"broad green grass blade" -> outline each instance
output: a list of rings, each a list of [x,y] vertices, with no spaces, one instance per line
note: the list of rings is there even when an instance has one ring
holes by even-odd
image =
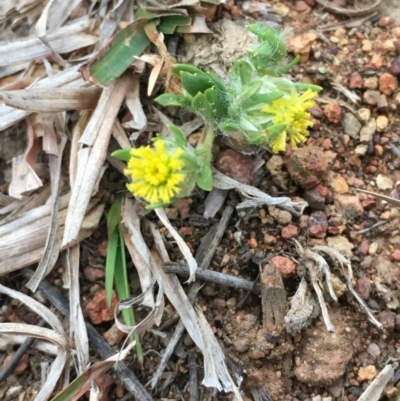
[[[120,220],[121,206],[122,201],[121,197],[117,196],[109,211],[107,215],[107,224],[108,236],[110,236],[118,226]]]
[[[92,79],[94,79],[97,83],[105,85],[110,83],[123,74],[132,64],[138,56],[140,56],[149,45],[150,41],[142,27],[138,28],[134,28],[130,25],[115,35],[109,48],[89,67]]]
[[[122,300],[129,298],[131,296],[129,283],[127,271],[125,249],[122,231],[120,225],[116,231],[119,235],[119,245],[116,259],[115,272],[115,279],[116,287],[119,299]],[[130,326],[135,326],[136,324],[133,308],[132,307],[127,309],[122,310],[122,314],[126,324]],[[140,337],[138,333],[134,333],[131,337],[131,339],[136,341],[136,349],[138,360],[142,364],[144,359],[143,352],[140,340]]]
[[[105,273],[105,279],[106,301],[109,307],[111,303],[114,281],[115,270],[117,259],[117,254],[119,238],[119,232],[116,228],[109,237],[108,241],[106,262]]]

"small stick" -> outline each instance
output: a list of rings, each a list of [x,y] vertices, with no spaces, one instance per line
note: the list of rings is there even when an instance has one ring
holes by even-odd
[[[196,279],[199,279],[203,281],[211,282],[222,285],[235,288],[242,289],[250,291],[254,289],[254,282],[249,280],[206,269],[198,268],[196,271]],[[164,271],[168,274],[176,274],[185,277],[189,277],[190,272],[188,266],[178,263],[172,262],[164,265]],[[259,286],[256,287],[259,289]]]
[[[25,340],[14,354],[11,359],[0,371],[0,383],[4,381],[12,372],[17,366],[19,362],[23,355],[27,352],[34,342],[35,342],[36,338],[30,337]],[[46,323],[42,318],[37,325],[39,327],[44,327]]]
[[[126,366],[124,362],[120,361],[113,366],[114,370],[118,375],[127,390],[139,401],[154,401],[151,395],[134,374],[131,369]],[[38,288],[43,294],[64,316],[69,317],[69,301],[54,287],[46,280],[42,279],[38,286]],[[89,337],[93,346],[99,353],[104,360],[115,354],[115,352],[91,324],[85,322]],[[31,278],[33,275],[33,270],[27,269],[25,275],[26,277]]]
[[[190,401],[198,401],[199,399],[199,392],[197,368],[197,364],[195,356],[193,352],[194,351],[189,351],[188,354],[189,370],[190,392]]]
[[[363,234],[368,232],[369,231],[374,229],[387,223],[387,221],[379,221],[371,226],[364,229],[358,231],[357,233],[359,234]]]

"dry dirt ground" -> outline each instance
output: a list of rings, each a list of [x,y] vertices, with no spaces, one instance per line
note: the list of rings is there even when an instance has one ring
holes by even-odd
[[[365,190],[400,199],[400,90],[397,85],[400,74],[400,3],[395,0],[389,1],[371,18],[355,17],[350,19],[324,11],[314,0],[271,2],[276,24],[292,30],[288,40],[288,48],[301,56],[301,63],[293,69],[292,76],[300,81],[318,84],[324,88],[312,113],[314,124],[306,145],[313,154],[313,160],[290,151],[280,155],[260,154],[266,164],[253,175],[246,175],[254,166],[254,155],[241,155],[220,143],[216,163],[227,175],[249,182],[273,196],[284,195],[306,199],[310,205],[300,218],[270,206],[233,214],[210,267],[216,271],[253,280],[259,275],[259,261],[266,260],[282,273],[287,303],[296,291],[302,276],[308,277],[301,267],[300,257],[291,239],[296,239],[305,247],[327,245],[339,251],[351,261],[354,275],[352,285],[383,327],[383,331],[374,326],[345,287],[345,278],[334,260],[327,258],[335,279],[336,302],[325,293],[325,301],[336,332],[329,334],[321,317],[315,317],[309,326],[292,336],[283,326],[265,327],[260,293],[250,293],[244,301],[246,291],[208,283],[203,286],[198,301],[231,363],[245,377],[242,387],[247,400],[254,399],[252,389],[265,386],[273,400],[357,400],[386,363],[400,358],[400,207],[357,190]],[[93,321],[97,305],[89,304],[103,287],[106,230],[104,221],[92,237],[82,245],[82,295],[87,317]],[[206,194],[198,190],[191,198],[169,208],[168,216],[195,253],[206,233],[220,220],[221,212],[209,220],[203,217]],[[2,399],[29,400],[40,380],[40,363],[44,356],[32,349],[22,361],[17,372],[0,385]],[[173,371],[175,380],[161,388],[154,398],[189,399],[187,361],[174,354],[164,379]],[[143,384],[151,379],[165,345],[158,336],[148,332],[142,339],[146,354],[144,367],[134,369]],[[242,16],[263,20],[262,2],[248,10],[248,4],[228,2],[209,19],[227,18],[239,27],[244,25]],[[194,62],[207,45],[220,50],[221,32],[211,37],[194,40],[192,36],[185,37],[178,49],[178,57]],[[37,318],[3,296],[2,321],[20,319],[37,323]],[[109,373],[103,377],[104,401],[121,399],[126,395],[118,378]],[[112,328],[112,314],[100,319],[96,327],[113,346],[122,345],[121,339]],[[398,400],[400,392],[398,368],[382,396],[382,400]],[[1,138],[0,157],[4,160],[16,132],[8,132],[7,139]],[[8,286],[20,290],[23,279],[15,274],[4,280]],[[184,334],[181,345],[186,350],[196,350],[190,337]],[[61,286],[60,271],[56,270],[48,279],[56,286]],[[111,171],[105,181],[107,186],[117,178],[123,187],[122,177]],[[236,205],[241,198],[231,190],[226,204]],[[227,62],[227,56],[218,50],[212,63]],[[204,398],[229,399],[227,394],[212,395],[204,391]],[[296,156],[300,161],[301,172],[289,168]],[[175,328],[173,324],[162,329],[169,337]],[[173,308],[169,308],[163,323],[173,316]],[[344,0],[333,2],[343,7],[352,5]],[[211,59],[204,55],[204,68]],[[3,360],[7,353],[0,353]]]

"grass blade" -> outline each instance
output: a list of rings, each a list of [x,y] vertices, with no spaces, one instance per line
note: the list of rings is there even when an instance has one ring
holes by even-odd
[[[123,238],[122,230],[119,226],[117,231],[119,236],[119,245],[116,259],[115,272],[115,278],[116,288],[119,300],[123,300],[128,298],[131,296],[128,278],[126,262],[125,248]],[[126,325],[135,326],[136,324],[133,307],[126,309],[122,310],[122,314]],[[136,341],[136,350],[139,362],[142,364],[144,359],[142,345],[141,347],[140,337],[138,333],[134,333],[131,337],[132,341]]]
[[[111,303],[114,281],[117,254],[119,238],[119,231],[115,229],[109,238],[107,249],[106,265],[105,270],[105,279],[106,301],[109,307]]]

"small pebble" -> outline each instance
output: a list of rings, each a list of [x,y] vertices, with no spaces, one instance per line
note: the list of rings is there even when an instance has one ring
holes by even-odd
[[[362,108],[358,110],[357,113],[361,120],[365,122],[365,123],[369,121],[371,115],[371,111],[367,108]]]
[[[376,184],[379,189],[384,190],[392,189],[393,187],[393,180],[390,178],[379,173],[376,179]]]
[[[386,116],[382,115],[380,116],[378,116],[376,120],[376,128],[378,132],[382,132],[385,131],[388,126],[389,122],[388,118]]]
[[[378,88],[378,78],[374,76],[375,77],[369,77],[364,80],[363,85],[366,89],[374,89],[374,90]]]
[[[344,132],[354,139],[358,139],[360,130],[362,126],[361,124],[355,116],[351,113],[345,113],[342,124],[343,124],[343,128]]]
[[[342,116],[341,114],[341,110],[339,104],[335,102],[334,102],[327,104],[324,108],[324,114],[328,120],[329,121],[333,123],[337,123],[341,121]]]
[[[311,214],[308,221],[308,232],[312,237],[319,238],[325,238],[327,234],[328,222],[326,214],[322,211],[316,211]]]
[[[378,248],[378,243],[376,242],[374,242],[370,244],[369,249],[369,255],[371,256],[375,256],[377,252]]]
[[[375,105],[378,103],[380,95],[379,91],[373,90],[366,90],[363,96],[364,102],[370,105]]]
[[[372,141],[374,133],[376,132],[376,120],[373,118],[361,129],[360,134],[360,141],[362,142],[369,143]]]
[[[355,288],[357,292],[363,300],[368,300],[370,296],[371,288],[371,281],[365,277],[361,277],[363,278],[358,279],[356,284],[356,288]]]
[[[394,76],[388,73],[383,73],[379,79],[379,88],[382,93],[386,95],[391,95],[397,87],[397,78]]]
[[[354,151],[355,151],[355,154],[360,155],[365,155],[368,149],[368,145],[366,144],[361,144],[357,146]]]
[[[373,356],[379,356],[380,354],[380,349],[378,345],[374,343],[370,343],[367,349],[367,351],[368,353]]]
[[[370,52],[372,49],[372,42],[370,40],[364,39],[362,42],[362,51],[366,52]]]
[[[360,369],[358,371],[358,380],[362,382],[365,381],[371,381],[376,377],[378,372],[377,371],[376,367],[374,365],[370,365],[365,367],[360,367]]]
[[[391,65],[390,70],[391,73],[396,76],[400,75],[400,56],[394,59]]]

